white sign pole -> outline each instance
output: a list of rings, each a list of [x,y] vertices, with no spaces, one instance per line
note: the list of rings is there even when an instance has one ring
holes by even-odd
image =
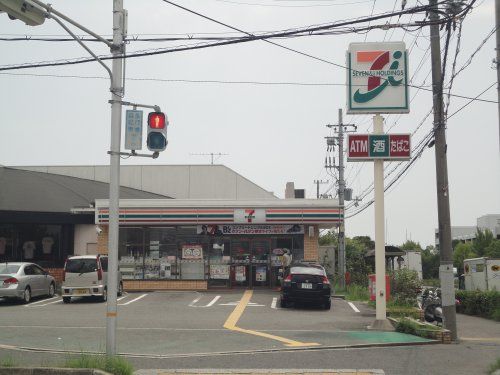
[[[386,318],[386,291],[385,268],[385,244],[384,193],[384,159],[378,159],[374,161],[374,181],[375,215],[375,262],[376,284],[376,319],[372,326],[375,329],[392,329],[392,327]],[[376,114],[373,118],[374,130],[373,134],[383,134],[383,125],[384,119],[380,114]]]

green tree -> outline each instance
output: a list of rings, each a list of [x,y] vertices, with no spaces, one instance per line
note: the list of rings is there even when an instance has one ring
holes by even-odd
[[[372,271],[370,266],[366,262],[365,256],[367,251],[370,250],[370,245],[374,242],[367,236],[359,236],[351,239],[346,237],[346,270],[350,273],[351,279],[351,283],[366,286],[368,285],[368,276]]]
[[[405,250],[418,250],[422,251],[423,250],[420,244],[420,243],[409,240],[408,240],[400,246],[400,249]]]
[[[320,236],[319,239],[319,245],[322,246],[334,245],[338,245],[338,237],[336,233],[332,231],[328,231],[327,233]]]
[[[493,240],[493,241],[486,249],[486,256],[493,258],[500,258],[500,240]]]
[[[478,228],[477,227],[476,237],[473,241],[473,249],[475,253],[478,257],[481,257],[486,255],[486,250],[494,240],[494,238],[493,234],[490,230],[486,229],[484,231]]]
[[[432,246],[427,246],[421,253],[422,263],[422,267],[423,279],[435,279],[439,278],[439,273],[440,255],[438,251]]]
[[[403,268],[403,269],[395,271],[393,275],[393,297],[396,302],[400,304],[409,305],[415,305],[417,301],[417,296],[422,285],[422,283],[416,271]]]
[[[453,261],[454,267],[457,267],[459,275],[464,273],[463,264],[464,259],[467,259],[477,257],[476,253],[474,252],[473,245],[469,242],[467,243],[458,243],[453,252]]]

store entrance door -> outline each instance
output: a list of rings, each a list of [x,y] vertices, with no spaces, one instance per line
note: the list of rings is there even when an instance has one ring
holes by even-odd
[[[269,287],[271,275],[270,272],[270,250],[271,244],[270,240],[242,239],[244,240],[233,240],[231,244],[231,285],[234,287],[244,287],[248,288],[261,287]]]

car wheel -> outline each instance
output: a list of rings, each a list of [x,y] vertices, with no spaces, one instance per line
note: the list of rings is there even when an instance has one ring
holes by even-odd
[[[331,300],[328,300],[328,301],[324,303],[324,306],[325,310],[330,310],[331,308]]]
[[[67,304],[71,302],[71,297],[63,297],[63,303]]]
[[[25,289],[22,297],[23,303],[29,303],[31,300],[31,291],[29,287],[25,287],[27,288]]]
[[[280,307],[282,308],[286,308],[288,307],[288,303],[282,296],[280,299]]]
[[[118,296],[122,296],[123,294],[123,284],[121,281],[118,286],[118,290],[117,294]]]
[[[107,288],[104,288],[102,298],[101,296],[101,301],[104,302],[108,301],[107,300]]]
[[[50,299],[51,298],[55,295],[55,287],[54,283],[51,283],[49,287],[48,295]]]

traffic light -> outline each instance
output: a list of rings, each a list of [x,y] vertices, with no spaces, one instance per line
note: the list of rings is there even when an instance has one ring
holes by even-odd
[[[152,112],[148,114],[148,124],[147,145],[148,149],[155,152],[164,151],[168,143],[167,138],[167,132],[168,120],[163,112]]]
[[[11,19],[18,19],[24,22],[28,25],[33,26],[37,26],[43,24],[45,20],[46,16],[46,12],[36,6],[28,0],[0,0],[0,12],[2,11],[6,12]]]

